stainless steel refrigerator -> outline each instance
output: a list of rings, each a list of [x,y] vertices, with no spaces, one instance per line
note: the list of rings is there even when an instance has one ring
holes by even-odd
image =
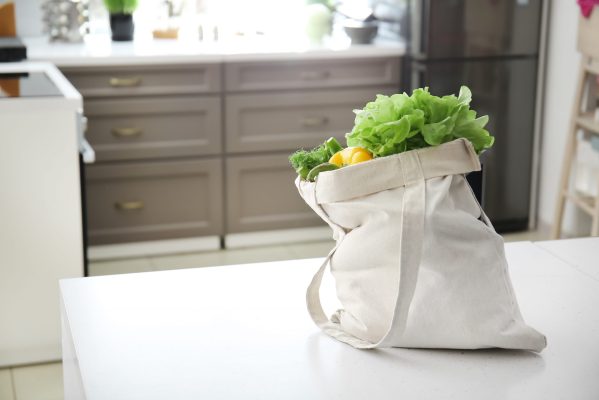
[[[499,232],[522,230],[528,227],[531,196],[535,100],[542,6],[542,0],[410,0],[408,54],[404,66],[404,87],[414,87],[428,86],[433,94],[441,95],[458,92],[460,85],[468,85],[473,93],[472,107],[481,115],[489,115],[490,120],[487,128],[496,139],[494,147],[482,155],[483,169],[483,207]]]

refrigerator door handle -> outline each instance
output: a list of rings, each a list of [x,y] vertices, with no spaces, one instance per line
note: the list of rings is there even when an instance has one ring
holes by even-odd
[[[414,59],[425,59],[427,56],[429,41],[429,38],[430,0],[417,0],[415,1],[411,1],[411,8],[410,12],[411,16],[411,52]]]
[[[426,66],[422,64],[417,63],[413,63],[411,70],[411,86],[412,90],[419,88],[423,86],[426,78],[425,73],[426,75]]]

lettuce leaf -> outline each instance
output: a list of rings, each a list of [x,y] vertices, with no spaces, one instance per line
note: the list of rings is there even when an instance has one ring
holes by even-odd
[[[355,110],[355,125],[352,131],[346,135],[347,145],[364,147],[378,157],[385,156],[419,148],[439,145],[460,138],[470,140],[478,154],[494,144],[494,138],[484,128],[488,121],[488,116],[478,117],[475,111],[470,109],[472,94],[468,87],[462,86],[457,97],[453,95],[440,97],[432,95],[427,88],[414,90],[409,97],[406,93],[390,96],[378,95],[374,101],[370,102],[361,110]]]

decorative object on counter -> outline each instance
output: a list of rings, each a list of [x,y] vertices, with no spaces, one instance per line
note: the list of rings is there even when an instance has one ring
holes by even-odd
[[[325,333],[356,348],[365,349],[384,347],[476,349],[493,347],[528,350],[539,352],[546,346],[546,338],[525,323],[520,313],[508,273],[503,242],[477,201],[464,175],[481,169],[478,154],[494,145],[494,139],[485,128],[488,116],[479,117],[470,109],[471,91],[463,85],[458,96],[433,97],[426,89],[416,89],[410,97],[404,93],[389,97],[380,95],[361,110],[356,110],[355,127],[346,137],[349,148],[339,150],[339,143],[328,141],[311,152],[294,153],[290,159],[297,170],[300,165],[296,161],[320,163],[335,152],[327,162],[336,166],[307,175],[316,181],[297,177],[296,182],[301,197],[332,229],[336,244],[312,280],[307,293],[308,309],[313,320]],[[319,296],[321,280],[329,261],[334,267],[331,271],[336,281],[337,294],[345,309],[339,310],[329,320],[323,312]]]
[[[360,22],[351,20],[347,20],[343,26],[345,32],[350,38],[352,44],[367,44],[371,43],[376,36],[378,31],[378,24],[376,21],[366,22]]]
[[[341,3],[337,8],[337,12],[345,19],[342,24],[344,30],[351,40],[351,44],[366,44],[371,43],[376,36],[378,31],[378,22],[374,15],[374,10],[366,4],[363,4],[351,2]]]
[[[10,2],[4,4],[0,4],[0,37],[15,37],[16,35],[15,9],[14,3]]]
[[[137,7],[139,1],[135,0],[104,0],[104,3],[110,14],[110,25],[112,33],[112,41],[132,41],[134,32],[133,13]]]
[[[179,28],[174,27],[176,28],[172,28],[154,29],[152,32],[153,38],[156,39],[177,39],[179,34]]]
[[[157,28],[153,30],[152,34],[155,39],[177,39],[179,35],[179,21],[183,8],[183,4],[181,1],[169,0],[163,0],[161,6],[161,11],[158,19]]]
[[[333,9],[328,0],[308,0],[306,8],[305,23],[306,34],[311,43],[320,44],[323,41],[324,37],[330,34],[332,29],[333,13]]]
[[[198,39],[201,41],[217,42],[219,39],[219,26],[206,21],[202,21],[198,26]]]
[[[84,35],[88,33],[89,25],[89,0],[43,0],[42,7],[43,16],[42,18],[44,26],[43,31],[48,34],[51,41],[82,42]]]

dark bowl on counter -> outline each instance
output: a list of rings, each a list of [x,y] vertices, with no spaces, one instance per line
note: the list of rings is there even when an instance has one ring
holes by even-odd
[[[346,33],[350,38],[352,44],[367,44],[371,43],[376,36],[378,31],[378,24],[374,23],[366,23],[354,24],[348,23],[343,26],[343,28]]]

